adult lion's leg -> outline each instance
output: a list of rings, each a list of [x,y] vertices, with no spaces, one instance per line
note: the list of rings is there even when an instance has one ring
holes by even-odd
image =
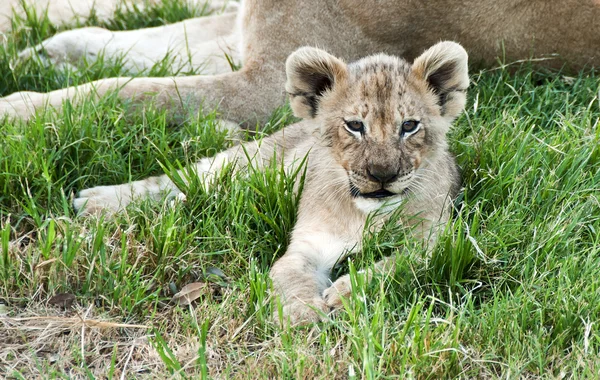
[[[52,24],[57,25],[78,21],[82,22],[88,19],[92,13],[100,20],[107,20],[111,18],[118,5],[124,1],[120,0],[105,0],[101,1],[95,0],[48,0],[44,1],[34,0],[2,0],[0,3],[0,32],[8,32],[12,26],[11,19],[15,13],[18,17],[25,17],[27,9],[30,14],[34,14],[40,19],[47,17]],[[132,0],[131,3],[140,3],[140,1]]]
[[[283,67],[261,66],[250,65],[239,71],[221,75],[160,78],[115,78],[105,79],[74,87],[53,91],[48,93],[20,92],[0,99],[0,114],[28,119],[39,109],[44,107],[61,108],[63,101],[69,99],[74,103],[116,91],[118,96],[135,104],[147,100],[152,100],[158,108],[166,110],[173,123],[177,123],[200,108],[210,110],[219,108],[222,118],[253,127],[258,123],[266,121],[272,111],[285,102],[283,86],[285,79]]]
[[[11,20],[14,14],[20,17],[25,17],[26,10],[31,14],[35,14],[40,20],[45,16],[54,25],[60,25],[76,21],[85,22],[92,15],[101,21],[110,20],[119,7],[130,7],[134,5],[140,9],[161,2],[157,0],[41,0],[1,0],[0,5],[0,33],[9,32],[12,26]],[[238,9],[238,2],[224,0],[186,0],[190,6],[195,6],[207,12],[232,12]]]
[[[19,59],[24,60],[38,57],[43,61],[52,65],[62,65],[77,66],[83,63],[91,64],[101,57],[105,59],[123,59],[125,69],[131,73],[136,73],[150,68],[168,56],[172,63],[172,70],[185,69],[204,69],[201,74],[214,74],[232,71],[225,57],[226,53],[236,61],[239,61],[239,33],[235,28],[236,12],[221,15],[196,18],[165,26],[128,31],[110,31],[102,28],[92,27],[70,30],[57,34],[37,45],[19,52]]]

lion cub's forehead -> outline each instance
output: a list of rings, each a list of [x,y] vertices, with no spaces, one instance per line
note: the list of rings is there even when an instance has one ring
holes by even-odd
[[[403,59],[381,54],[363,59],[354,63],[349,66],[351,75],[352,107],[363,118],[368,115],[372,118],[385,119],[381,122],[393,122],[395,118],[417,116],[409,114],[419,111],[418,97],[410,83],[411,71],[411,65]]]

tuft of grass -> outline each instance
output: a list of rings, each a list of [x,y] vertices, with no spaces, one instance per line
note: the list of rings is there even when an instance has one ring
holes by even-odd
[[[0,121],[0,353],[0,367],[10,377],[92,377],[357,378],[565,378],[597,378],[600,371],[598,321],[600,317],[600,173],[599,84],[596,72],[582,72],[570,79],[557,72],[536,71],[527,65],[473,73],[466,114],[457,121],[448,138],[462,168],[464,189],[452,218],[430,257],[400,226],[390,222],[378,233],[365,235],[362,252],[336,269],[335,275],[350,273],[355,288],[342,311],[316,327],[282,329],[270,319],[277,306],[270,296],[268,271],[273,261],[285,251],[300,198],[292,189],[302,182],[303,171],[286,176],[276,164],[263,171],[222,175],[209,193],[191,180],[186,203],[140,201],[113,218],[86,219],[75,216],[70,204],[73,193],[86,187],[120,183],[174,170],[232,145],[225,132],[218,131],[216,112],[192,114],[178,126],[168,125],[166,115],[149,105],[135,108],[109,95],[99,101],[42,113],[28,123]],[[6,70],[20,48],[40,41],[58,30],[31,14],[0,49],[0,66],[10,74],[0,79],[0,94],[21,90],[47,90],[119,73],[119,64],[102,62],[76,74],[28,63]],[[125,11],[116,17],[113,27],[123,29],[174,21],[189,14],[176,2],[165,1],[153,11]],[[361,269],[389,254],[396,257],[396,272],[367,283]],[[173,294],[191,282],[207,283],[196,303],[180,307],[171,302]],[[288,107],[276,111],[266,128],[267,134],[294,122]],[[65,308],[50,301],[61,292],[74,295],[73,305]],[[209,272],[221,274],[218,281],[206,281]]]

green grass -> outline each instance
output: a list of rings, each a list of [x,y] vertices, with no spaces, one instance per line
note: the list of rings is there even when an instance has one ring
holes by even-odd
[[[294,178],[281,176],[278,167],[245,176],[223,175],[209,194],[192,185],[185,203],[140,202],[113,219],[77,218],[69,204],[74,192],[87,187],[136,180],[214,153],[232,143],[215,129],[216,113],[191,115],[179,128],[168,125],[164,114],[151,108],[132,110],[109,95],[101,101],[44,113],[29,123],[0,121],[0,371],[15,378],[70,377],[145,377],[338,378],[597,378],[600,374],[600,127],[599,81],[594,73],[586,72],[569,79],[560,74],[537,71],[527,66],[473,73],[466,114],[456,122],[449,139],[463,171],[465,187],[453,219],[430,258],[391,223],[378,234],[365,236],[365,250],[339,271],[350,271],[357,286],[344,311],[317,326],[283,330],[270,320],[275,306],[269,294],[268,271],[275,258],[284,252],[294,221],[298,198],[293,193]],[[118,67],[103,61],[94,69],[80,71],[71,78],[51,68],[25,64],[0,80],[0,91],[5,95],[17,89],[46,90],[118,73]],[[19,49],[57,31],[43,22],[16,31],[0,51],[0,65],[7,65]],[[397,274],[367,285],[358,270],[384,255],[397,255]],[[170,302],[174,293],[190,282],[207,282],[201,297],[192,307],[179,307]],[[138,14],[124,14],[113,23],[122,29],[151,25]],[[71,293],[77,297],[73,308],[65,310],[47,303],[57,293]],[[267,129],[272,131],[294,121],[286,108],[275,113]],[[81,326],[81,319],[146,326],[150,328]],[[216,267],[226,275],[226,281],[205,275]],[[176,4],[172,1],[155,15],[171,14]],[[24,320],[15,319],[35,316],[56,317]]]

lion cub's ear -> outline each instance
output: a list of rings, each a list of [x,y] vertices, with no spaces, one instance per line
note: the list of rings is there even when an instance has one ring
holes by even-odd
[[[436,44],[427,50],[413,62],[412,72],[418,77],[424,80],[428,83],[430,88],[438,97],[438,102],[441,107],[441,112],[443,116],[453,119],[461,113],[466,103],[466,90],[469,84],[468,69],[468,55],[462,46],[457,43],[448,41],[444,41]]]
[[[286,61],[286,71],[287,77],[286,90],[289,95],[292,109],[295,115],[302,118],[313,118],[316,116],[321,98],[330,90],[341,81],[345,81],[348,75],[347,68],[344,62],[322,50],[310,47],[303,47],[291,54]]]

